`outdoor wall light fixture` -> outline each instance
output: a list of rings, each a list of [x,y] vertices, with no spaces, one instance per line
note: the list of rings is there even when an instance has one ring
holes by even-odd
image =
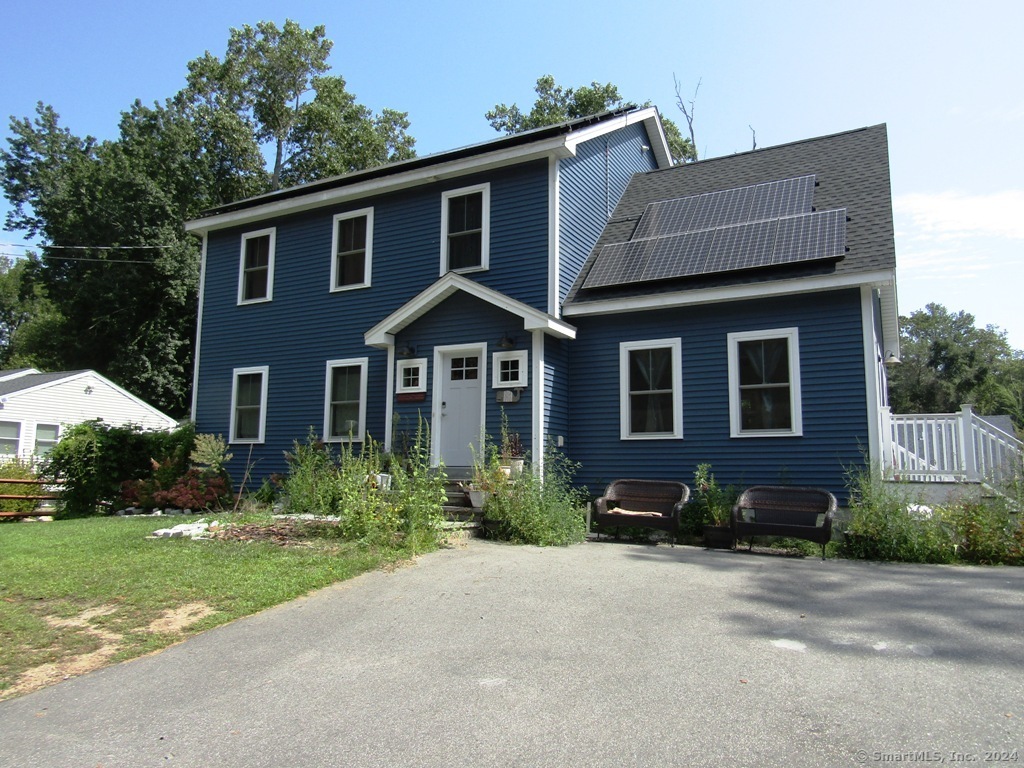
[[[402,357],[411,357],[415,355],[415,347],[406,344],[397,350],[397,354]]]
[[[884,361],[884,365],[896,365],[901,363],[901,361],[892,350],[887,351]]]
[[[516,344],[515,340],[506,334],[499,341],[497,345],[500,349],[509,350],[515,348]]]

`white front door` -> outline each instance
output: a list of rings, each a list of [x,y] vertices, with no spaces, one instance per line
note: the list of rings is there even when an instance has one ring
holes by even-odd
[[[436,454],[449,467],[472,467],[475,452],[480,454],[484,411],[484,392],[486,346],[443,348],[438,351],[439,363],[435,365],[435,375],[440,375],[440,385],[434,388],[435,437],[437,449]]]

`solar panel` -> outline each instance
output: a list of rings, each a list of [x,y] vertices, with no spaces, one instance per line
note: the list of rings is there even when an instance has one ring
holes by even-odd
[[[845,250],[846,210],[842,209],[793,216],[609,245],[601,250],[583,284],[583,288],[596,288],[760,268],[778,265],[843,257]]]
[[[781,219],[771,262],[773,265],[818,259],[839,257],[845,255],[846,209],[839,209],[810,214],[803,216]]]
[[[634,240],[716,228],[737,224],[810,212],[813,199],[815,175],[804,176],[648,204],[634,235]]]
[[[778,224],[778,220],[770,220],[720,229],[716,230],[713,242],[703,269],[704,275],[770,265]]]

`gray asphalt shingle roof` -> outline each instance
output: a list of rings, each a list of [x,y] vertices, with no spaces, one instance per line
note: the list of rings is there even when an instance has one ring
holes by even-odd
[[[83,370],[73,371],[27,374],[5,381],[0,381],[0,396],[10,395],[30,388],[64,379],[86,372]],[[14,372],[13,371],[0,372],[0,376]]]
[[[895,256],[886,128],[884,124],[634,175],[567,298],[566,304],[632,297],[792,278],[798,276],[838,275],[895,269]],[[816,176],[813,205],[816,211],[845,208],[849,219],[846,233],[848,252],[839,262],[795,265],[759,270],[755,272],[722,274],[602,288],[581,288],[602,246],[628,241],[649,203],[808,175]]]

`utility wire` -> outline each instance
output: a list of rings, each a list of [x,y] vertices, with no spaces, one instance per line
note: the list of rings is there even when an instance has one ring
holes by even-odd
[[[87,246],[79,245],[71,246],[49,245],[39,245],[7,243],[0,243],[0,247],[9,247],[27,249],[68,250],[131,250],[154,249],[166,249],[176,247],[173,245],[149,245],[127,246]]]

